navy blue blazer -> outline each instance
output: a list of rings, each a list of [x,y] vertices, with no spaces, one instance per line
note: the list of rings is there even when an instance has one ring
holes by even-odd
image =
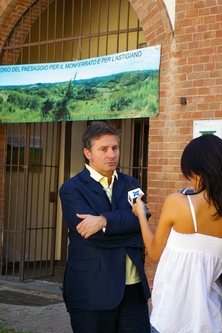
[[[101,184],[92,179],[88,170],[84,167],[83,171],[66,181],[59,190],[62,206],[63,215],[69,229],[69,236],[68,261],[64,277],[63,290],[64,299],[68,312],[78,309],[93,310],[104,310],[113,309],[118,306],[123,297],[125,285],[126,265],[126,252],[137,267],[140,276],[144,292],[144,298],[148,300],[150,293],[144,270],[143,255],[144,244],[141,235],[139,223],[137,218],[133,213],[127,197],[127,187],[131,184],[139,188],[139,184],[137,180],[125,174],[118,172],[118,179],[115,179],[113,186],[112,199],[111,204]],[[76,230],[76,226],[81,220],[76,215],[76,213],[82,214],[103,215],[108,220],[105,234],[102,230],[85,240]]]

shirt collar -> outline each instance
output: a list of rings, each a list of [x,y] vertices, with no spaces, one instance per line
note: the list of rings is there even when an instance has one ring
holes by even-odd
[[[89,170],[90,174],[90,175],[95,181],[100,182],[100,181],[104,176],[99,173],[87,164],[85,164],[86,168]],[[115,179],[118,179],[118,174],[116,170],[113,171],[113,176],[117,178]]]

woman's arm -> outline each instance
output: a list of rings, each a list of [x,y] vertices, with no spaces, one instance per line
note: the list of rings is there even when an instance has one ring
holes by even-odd
[[[165,200],[161,213],[159,222],[155,234],[153,232],[150,227],[146,218],[146,214],[144,208],[144,204],[141,199],[142,195],[137,198],[136,202],[133,206],[132,209],[134,213],[139,219],[142,234],[146,249],[147,249],[148,253],[152,260],[158,261],[166,245],[168,237],[169,237],[170,231],[175,221],[176,216],[177,212],[173,203],[175,199],[175,194],[170,194]]]

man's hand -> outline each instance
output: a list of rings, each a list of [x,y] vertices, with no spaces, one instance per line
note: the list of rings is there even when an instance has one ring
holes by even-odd
[[[100,216],[96,216],[88,214],[76,214],[80,219],[84,219],[77,225],[76,229],[80,235],[86,239],[97,232],[106,227],[107,223],[107,221],[105,217],[101,215]]]

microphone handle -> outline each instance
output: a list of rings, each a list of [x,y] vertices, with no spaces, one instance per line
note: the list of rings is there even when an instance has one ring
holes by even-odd
[[[146,217],[148,220],[151,216],[151,214],[149,210],[145,204],[144,205],[146,213]]]
[[[146,213],[146,217],[148,220],[151,216],[151,214],[149,210],[145,204],[144,202],[144,208]],[[137,198],[134,198],[133,201],[133,203],[135,203]]]

